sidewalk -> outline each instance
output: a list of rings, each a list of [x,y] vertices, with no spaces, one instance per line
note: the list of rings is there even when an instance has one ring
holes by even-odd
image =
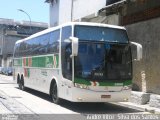
[[[4,93],[4,92],[0,90],[0,114],[4,114],[2,113],[7,114],[33,114],[33,112],[31,111],[25,106],[13,98]]]
[[[116,103],[112,103],[118,105],[125,107],[132,108],[130,109],[135,109],[146,112],[149,112],[153,114],[160,114],[160,109],[154,107],[150,107],[149,104],[142,105],[134,104],[136,103],[126,102],[120,102]]]
[[[16,84],[16,81],[13,80],[13,76],[8,76],[1,74],[0,75],[0,84]],[[3,78],[3,79],[2,80],[2,78]]]
[[[9,110],[8,109],[4,104],[5,103],[1,102],[6,100],[6,98],[3,92],[0,91],[0,114],[9,114],[13,113]]]
[[[0,90],[0,114],[20,114],[22,113],[31,114],[33,113],[22,104],[10,96],[8,96],[2,89],[1,91],[2,87]],[[9,86],[9,84],[13,85],[17,83],[14,81],[13,82],[13,77],[11,76],[7,76],[0,74],[0,83],[1,85],[5,84],[3,85],[8,84]]]

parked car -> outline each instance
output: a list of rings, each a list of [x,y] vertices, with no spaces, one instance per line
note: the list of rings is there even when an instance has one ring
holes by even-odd
[[[0,67],[0,74],[2,74],[3,67]]]
[[[7,76],[12,75],[13,70],[12,67],[6,67],[8,68],[3,68],[2,70],[2,74],[9,75]]]

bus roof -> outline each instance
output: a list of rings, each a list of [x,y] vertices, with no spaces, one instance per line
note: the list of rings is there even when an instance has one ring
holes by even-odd
[[[124,27],[115,25],[104,24],[100,23],[85,22],[69,22],[55,27],[49,28],[47,29],[34,34],[28,37],[17,41],[16,44],[30,39],[37,37],[43,34],[45,34],[49,32],[53,31],[57,29],[62,28],[62,27],[72,25],[70,26],[78,25],[91,26],[106,27],[110,28],[121,29],[126,30]]]

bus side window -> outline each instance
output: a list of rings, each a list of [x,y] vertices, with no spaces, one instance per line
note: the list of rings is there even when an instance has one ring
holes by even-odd
[[[41,36],[40,37],[37,42],[37,47],[36,45],[37,48],[37,52],[36,50],[37,54],[47,54],[48,52],[48,46],[49,42],[50,34],[46,34]],[[38,43],[38,41],[39,41],[39,42]]]
[[[15,50],[14,57],[19,57],[19,51],[20,43],[19,43],[15,45]]]
[[[39,37],[34,38],[32,41],[31,39],[32,44],[31,42],[32,47],[31,48],[33,49],[30,49],[30,53],[28,54],[32,55],[36,55],[40,52],[38,52],[39,41]]]
[[[50,33],[50,37],[48,47],[48,53],[58,53],[59,51],[59,44],[60,34],[60,30],[55,30],[57,31],[54,31]]]
[[[72,80],[72,68],[71,64],[72,62],[70,57],[71,53],[71,43],[66,42],[63,40],[69,39],[69,38],[71,35],[72,31],[72,27],[70,26],[65,26],[67,27],[63,27],[62,30],[62,47],[61,45],[62,52],[61,56],[62,62],[62,71],[63,77],[68,78],[66,79]]]
[[[19,52],[19,56],[26,56],[25,52],[26,48],[26,42],[22,42],[20,43]]]

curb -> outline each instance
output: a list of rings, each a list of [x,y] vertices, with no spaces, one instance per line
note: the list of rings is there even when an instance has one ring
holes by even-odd
[[[148,112],[152,114],[160,114],[160,109],[154,107],[150,107],[148,104],[142,105],[135,104],[130,102],[119,102],[115,103],[111,103],[114,104],[125,107],[129,108],[134,109],[145,112]]]

